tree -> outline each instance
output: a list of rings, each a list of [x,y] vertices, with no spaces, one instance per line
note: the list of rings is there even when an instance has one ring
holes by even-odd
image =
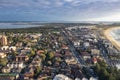
[[[37,66],[34,72],[36,74],[33,76],[37,77],[41,71],[42,70],[40,66]]]
[[[97,62],[96,67],[96,72],[98,73],[101,69],[99,64]]]
[[[35,55],[35,51],[33,50],[30,51],[30,56],[34,56]]]
[[[108,80],[116,80],[114,76],[113,75],[109,75],[109,76]]]
[[[19,53],[15,51],[14,51],[12,52],[13,56],[15,56]]]
[[[5,66],[8,62],[7,58],[0,58],[0,64],[3,66]]]
[[[46,57],[46,55],[44,54],[42,54],[40,55],[43,61],[45,61]]]
[[[54,52],[49,52],[48,55],[48,59],[52,59],[54,56]]]

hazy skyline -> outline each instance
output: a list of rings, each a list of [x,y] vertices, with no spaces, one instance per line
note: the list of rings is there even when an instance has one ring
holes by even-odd
[[[0,0],[0,21],[120,21],[120,0]]]

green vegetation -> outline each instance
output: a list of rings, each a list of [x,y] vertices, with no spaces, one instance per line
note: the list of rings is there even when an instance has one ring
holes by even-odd
[[[8,62],[7,58],[0,58],[0,65],[5,66]]]
[[[96,64],[95,69],[95,70],[99,77],[99,80],[120,80],[120,70],[117,70],[117,68],[115,68],[107,66],[105,62],[104,61],[100,61],[100,62]]]
[[[34,72],[35,73],[34,77],[36,78],[39,74],[41,71],[42,70],[40,66],[37,66]]]

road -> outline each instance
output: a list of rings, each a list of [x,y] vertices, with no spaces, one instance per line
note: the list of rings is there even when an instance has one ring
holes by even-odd
[[[67,35],[65,34],[67,33],[63,28],[61,32],[64,37],[64,38],[69,45],[69,47],[71,51],[75,57],[77,61],[78,62],[80,67],[86,67],[86,64],[82,57],[83,56],[79,56],[81,55],[76,51],[74,46],[70,41]],[[64,31],[65,31],[65,32],[64,33]]]

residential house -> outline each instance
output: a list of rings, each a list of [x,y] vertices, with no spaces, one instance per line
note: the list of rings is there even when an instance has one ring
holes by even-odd
[[[83,44],[85,48],[88,48],[90,46],[89,42],[84,42]]]
[[[16,47],[15,46],[11,46],[10,48],[9,46],[9,50],[11,50],[16,51]]]
[[[33,68],[29,68],[29,71],[24,73],[24,80],[30,80],[30,78],[33,78],[34,74],[34,69]]]
[[[71,78],[67,77],[68,76],[61,74],[59,74],[55,76],[53,80],[73,80]]]
[[[84,60],[90,59],[91,57],[91,55],[87,52],[81,52],[81,56],[82,56]]]
[[[11,69],[10,67],[6,66],[2,68],[2,72],[5,73],[10,73]]]
[[[100,53],[100,50],[96,49],[91,49],[91,54],[96,57],[99,57]]]
[[[70,56],[72,57],[66,57],[65,60],[67,64],[77,64],[77,62],[74,57]]]
[[[0,48],[2,49],[0,50],[3,50],[4,51],[9,49],[9,46],[4,46]]]
[[[12,69],[13,68],[24,68],[25,66],[23,62],[18,62],[14,61],[16,62],[10,62],[7,64],[7,68],[8,67]]]
[[[5,58],[6,57],[6,53],[0,52],[0,58]]]
[[[0,76],[0,80],[17,80],[19,78],[19,74],[15,73],[1,73]]]
[[[73,42],[73,43],[75,47],[79,47],[80,45],[80,40],[76,41],[78,40],[74,41]]]
[[[23,61],[28,61],[29,59],[29,57],[25,54],[19,54],[19,55],[15,57],[16,61],[20,62],[22,61],[25,62]]]

